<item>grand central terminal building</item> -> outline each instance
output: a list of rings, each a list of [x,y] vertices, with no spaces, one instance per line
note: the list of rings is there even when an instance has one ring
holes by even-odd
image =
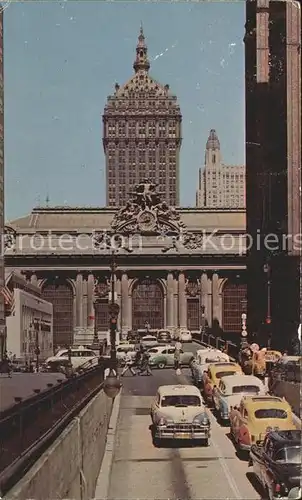
[[[114,260],[115,300],[120,305],[119,329],[124,333],[132,329],[144,328],[146,321],[155,329],[167,328],[174,330],[180,327],[198,330],[204,317],[211,326],[216,319],[225,332],[236,333],[241,331],[241,314],[246,310],[245,211],[236,209],[214,210],[169,207],[161,198],[153,184],[146,180],[134,188],[125,207],[118,210],[113,208],[93,208],[43,207],[34,208],[31,214],[10,222],[6,227],[5,247],[6,268],[19,270],[30,283],[41,288],[41,297],[53,304],[53,325],[54,345],[91,342],[95,331],[106,332],[109,324],[108,303],[111,299],[111,289],[112,269]]]

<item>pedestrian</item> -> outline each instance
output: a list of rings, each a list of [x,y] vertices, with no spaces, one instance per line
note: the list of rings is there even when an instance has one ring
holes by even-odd
[[[134,359],[133,356],[130,351],[126,353],[125,364],[125,365],[122,371],[121,376],[124,376],[127,371],[129,370],[132,374],[134,377],[137,373],[135,369],[135,368],[139,368],[140,363],[141,359],[141,351],[137,348],[136,353]]]
[[[174,367],[176,371],[176,374],[179,375],[181,374],[180,363],[180,357],[182,345],[181,342],[177,341],[175,344],[174,361]]]
[[[147,376],[153,375],[149,364],[150,354],[145,350],[142,355],[139,374],[142,375],[145,371],[146,373]]]

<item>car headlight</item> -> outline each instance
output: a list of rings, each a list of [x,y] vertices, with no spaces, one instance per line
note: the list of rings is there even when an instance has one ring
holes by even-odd
[[[209,419],[206,413],[203,413],[198,415],[194,418],[193,423],[203,425],[209,425]]]

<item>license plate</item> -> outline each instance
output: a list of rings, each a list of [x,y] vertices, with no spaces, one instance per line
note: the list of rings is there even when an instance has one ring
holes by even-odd
[[[191,433],[175,433],[174,435],[175,439],[190,439],[191,437]]]

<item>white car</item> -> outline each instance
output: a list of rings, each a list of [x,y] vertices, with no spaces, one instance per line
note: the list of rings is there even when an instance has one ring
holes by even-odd
[[[263,382],[258,377],[250,375],[243,375],[237,374],[224,377],[220,379],[218,387],[214,386],[212,395],[215,409],[219,417],[222,422],[229,422],[229,414],[232,407],[239,406],[243,396],[258,396],[265,395],[267,392]]]
[[[208,368],[209,365],[218,362],[230,362],[230,359],[228,355],[217,349],[211,348],[207,348],[205,349],[201,349],[197,351],[196,356],[190,366],[191,367],[192,377],[194,382],[199,388],[203,383],[203,377],[204,373]]]
[[[142,337],[141,342],[142,345],[147,348],[149,347],[150,348],[158,345],[158,342],[157,337],[151,335],[147,335],[147,336]]]
[[[185,331],[181,331],[179,337],[180,342],[192,342],[192,335],[190,331],[188,330],[183,330]]]
[[[98,353],[90,349],[81,346],[77,347],[71,347],[71,363],[73,368],[77,368],[93,358],[97,357]],[[69,360],[68,353],[68,349],[61,349],[55,354],[57,355],[47,358],[45,362],[46,366],[51,364],[53,362],[57,362],[58,360],[67,361]]]
[[[163,440],[178,439],[193,441],[202,441],[207,447],[210,434],[210,423],[209,416],[205,407],[200,393],[198,389],[191,385],[167,385],[159,387],[155,398],[151,407],[151,416],[153,427],[153,437],[155,445],[159,445]]]

